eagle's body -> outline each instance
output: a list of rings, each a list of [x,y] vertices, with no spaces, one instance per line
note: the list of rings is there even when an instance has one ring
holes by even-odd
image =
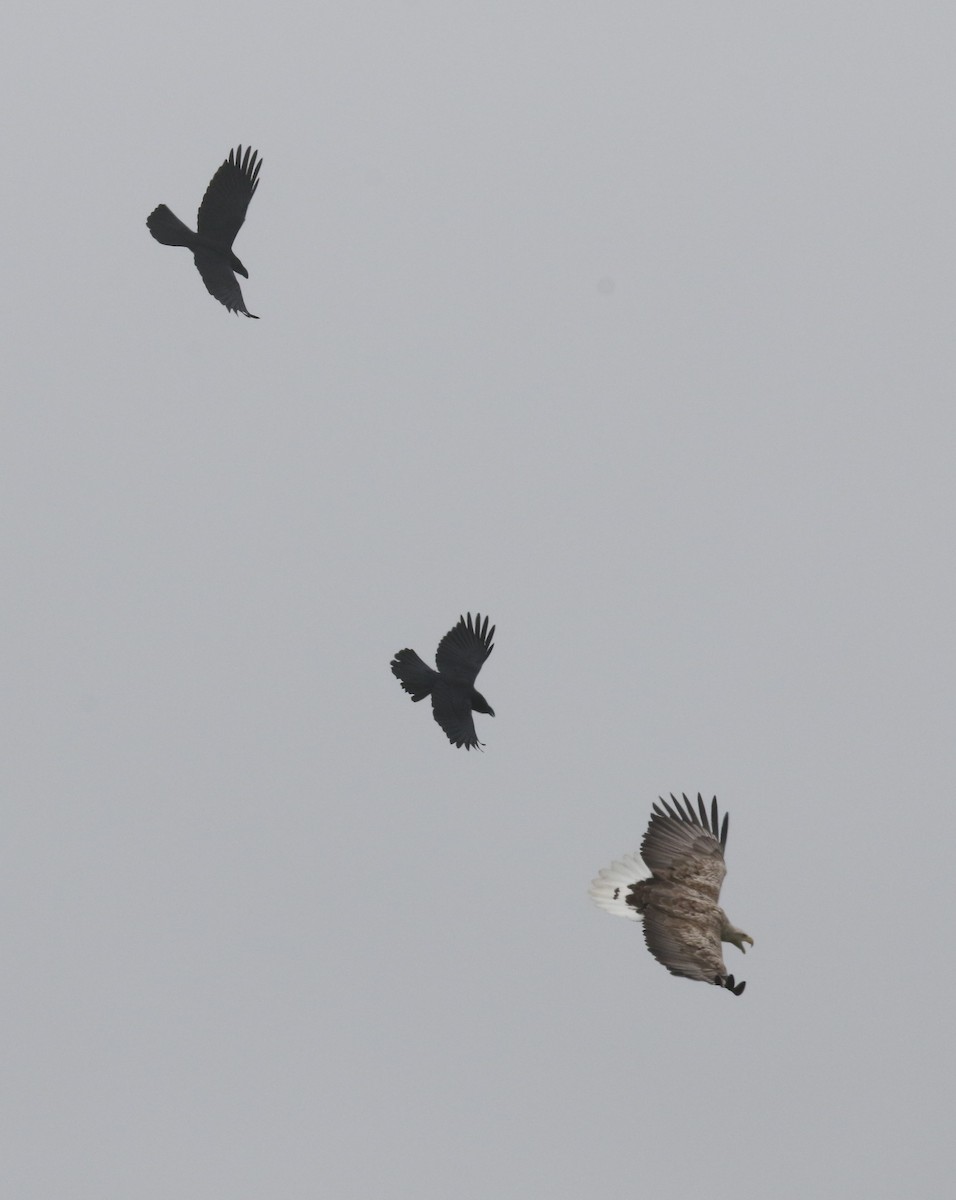
[[[719,826],[716,797],[712,802],[709,816],[699,793],[697,813],[685,794],[684,809],[672,794],[673,807],[661,798],[662,808],[655,804],[639,855],[629,855],[604,869],[591,884],[590,893],[596,903],[611,913],[643,921],[646,944],[653,955],[673,974],[726,987],[738,996],[746,987],[727,973],[720,944],[726,940],[745,952],[744,942],[753,943],[752,937],[733,926],[717,902],[726,872],[724,856],[729,820],[726,814]]]
[[[192,231],[165,205],[159,205],[146,220],[153,237],[162,244],[186,247],[193,251],[195,264],[208,291],[229,310],[256,319],[246,308],[236,274],[248,279],[248,272],[232,250],[233,243],[244,221],[250,201],[257,188],[262,160],[248,147],[243,155],[241,144],[218,169],[209,184],[198,212],[196,233]]]
[[[393,673],[415,703],[431,695],[434,718],[454,746],[468,749],[480,747],[471,713],[478,712],[494,716],[494,711],[474,686],[477,675],[493,648],[494,626],[489,631],[487,615],[483,623],[479,612],[473,621],[470,613],[464,617],[441,639],[436,654],[437,671],[429,667],[414,650],[406,648],[397,652],[390,665]]]

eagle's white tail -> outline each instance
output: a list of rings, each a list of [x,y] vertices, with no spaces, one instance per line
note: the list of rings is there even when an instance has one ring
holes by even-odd
[[[589,889],[589,894],[595,903],[609,913],[635,920],[642,920],[642,915],[635,908],[627,903],[626,899],[630,886],[642,880],[649,879],[652,874],[638,853],[630,854],[600,870],[598,877],[593,880]]]

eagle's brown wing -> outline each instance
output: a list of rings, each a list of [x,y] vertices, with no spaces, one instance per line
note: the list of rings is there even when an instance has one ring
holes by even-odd
[[[727,974],[721,947],[721,922],[715,905],[680,890],[662,884],[654,888],[651,898],[643,909],[645,942],[652,955],[673,974],[710,983]]]
[[[660,805],[654,803],[652,816],[641,846],[641,856],[657,880],[677,885],[700,894],[716,904],[726,872],[724,856],[729,816],[725,814],[722,826],[718,826],[718,814],[716,798],[712,801],[711,812],[707,813],[702,797],[698,796],[698,814],[687,797],[683,797],[686,812],[672,794],[672,805],[661,799]]]

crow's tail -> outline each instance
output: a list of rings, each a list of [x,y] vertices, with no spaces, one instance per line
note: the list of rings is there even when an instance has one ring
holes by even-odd
[[[417,702],[428,696],[431,692],[437,673],[427,666],[413,650],[407,648],[397,652],[390,665],[393,673],[400,682],[404,690],[410,694],[413,701]]]
[[[153,237],[162,244],[176,246],[194,247],[196,236],[166,205],[159,205],[149,216],[146,223]]]

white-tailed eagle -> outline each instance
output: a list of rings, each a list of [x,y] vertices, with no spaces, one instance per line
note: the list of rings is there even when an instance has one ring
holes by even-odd
[[[723,962],[721,942],[731,942],[745,953],[745,943],[753,944],[753,938],[730,923],[718,900],[726,869],[724,858],[729,819],[726,813],[720,826],[716,796],[708,814],[700,793],[697,798],[698,813],[684,794],[684,809],[671,793],[671,805],[660,797],[661,806],[655,803],[639,854],[630,854],[601,871],[590,887],[591,899],[612,914],[643,921],[647,949],[673,974],[723,987],[740,996],[746,982],[736,983]]]

